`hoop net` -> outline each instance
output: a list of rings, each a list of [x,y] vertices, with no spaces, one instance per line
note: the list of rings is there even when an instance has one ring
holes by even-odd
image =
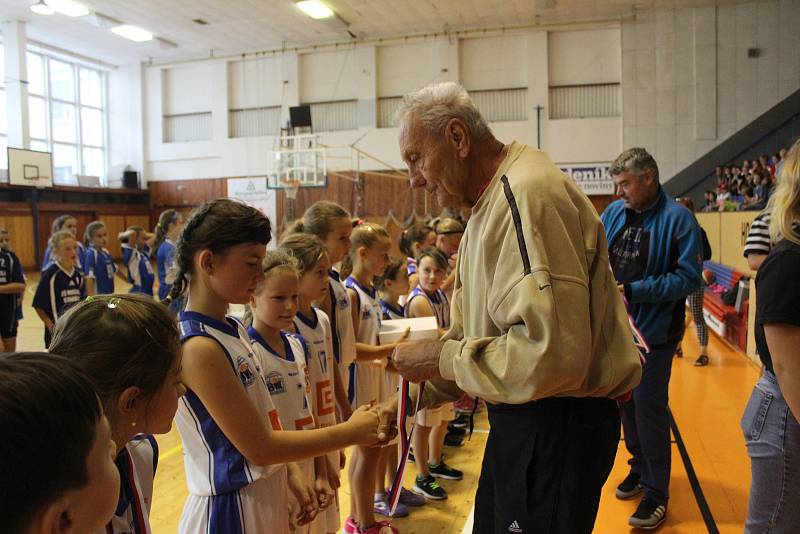
[[[301,183],[299,180],[288,180],[281,183],[281,186],[285,193],[287,199],[291,200],[295,200],[297,196]]]

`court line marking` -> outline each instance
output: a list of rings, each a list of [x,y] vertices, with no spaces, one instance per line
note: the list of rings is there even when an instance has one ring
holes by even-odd
[[[182,445],[178,445],[166,451],[162,454],[159,454],[158,460],[160,464],[163,460],[164,460],[172,456],[177,453],[182,451]]]
[[[719,530],[704,494],[698,478],[694,469],[687,449],[679,431],[677,424],[672,414],[671,410],[669,410],[670,424],[678,450],[684,465],[691,488],[709,534],[719,534]]]

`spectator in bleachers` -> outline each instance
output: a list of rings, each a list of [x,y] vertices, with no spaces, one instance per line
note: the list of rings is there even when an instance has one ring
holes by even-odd
[[[715,167],[716,195],[716,210],[711,208],[708,201],[710,195],[706,194],[706,203],[700,211],[716,211],[763,210],[767,204],[769,197],[782,163],[782,159],[786,153],[786,149],[782,149],[774,156],[762,155],[755,159],[742,161],[741,165],[719,166]]]
[[[705,204],[701,211],[706,212],[718,211],[717,199],[717,195],[714,191],[708,190],[704,192]]]

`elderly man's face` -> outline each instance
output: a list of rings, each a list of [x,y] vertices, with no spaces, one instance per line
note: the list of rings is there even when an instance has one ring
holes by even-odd
[[[444,134],[436,135],[429,133],[414,116],[407,116],[400,125],[399,146],[403,160],[407,165],[412,188],[424,187],[428,192],[436,195],[438,203],[442,206],[456,207],[465,204],[465,186],[466,168],[455,147],[449,145]]]

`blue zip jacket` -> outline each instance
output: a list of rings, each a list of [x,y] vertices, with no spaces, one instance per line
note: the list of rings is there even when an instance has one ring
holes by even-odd
[[[679,340],[683,333],[685,297],[702,286],[702,244],[699,225],[690,211],[670,198],[659,188],[658,196],[654,204],[642,213],[642,223],[645,232],[649,233],[649,246],[643,278],[626,284],[625,293],[629,300],[628,310],[644,337],[652,347]],[[634,212],[625,206],[624,201],[620,199],[609,205],[601,216],[605,229],[610,253],[616,239],[620,236]]]

